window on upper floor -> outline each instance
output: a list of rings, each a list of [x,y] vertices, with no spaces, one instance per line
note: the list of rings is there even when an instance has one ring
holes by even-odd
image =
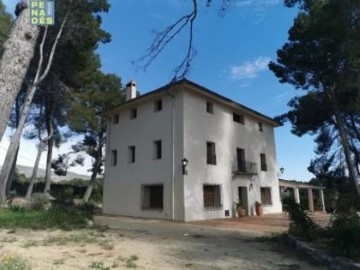
[[[218,209],[222,207],[221,198],[221,187],[220,185],[208,184],[204,184],[203,187],[203,196],[204,208],[207,209]]]
[[[130,109],[130,119],[134,119],[137,118],[137,108],[134,108]]]
[[[244,125],[245,123],[245,119],[244,115],[236,113],[233,113],[233,121]]]
[[[263,171],[267,171],[266,155],[267,154],[261,153],[260,156],[261,166],[261,170]]]
[[[215,143],[213,142],[207,142],[207,164],[216,165],[216,154]]]
[[[161,159],[162,157],[162,141],[160,140],[156,140],[158,141],[154,141],[154,159]]]
[[[129,146],[128,149],[128,163],[135,163],[136,157],[136,150],[135,146]]]
[[[113,117],[113,124],[118,124],[119,122],[119,114],[115,114]]]
[[[116,166],[117,164],[117,150],[112,150],[111,153],[111,166]]]
[[[272,203],[271,188],[269,187],[261,187],[261,203],[264,205],[272,205]]]
[[[149,209],[162,210],[163,208],[163,185],[161,184],[157,184],[155,185],[143,185],[142,188],[142,209]]]
[[[162,110],[163,104],[161,99],[157,100],[154,102],[154,112],[157,112]]]
[[[263,132],[263,123],[262,122],[258,122],[258,125],[259,131]]]
[[[209,102],[207,102],[206,105],[206,109],[207,113],[213,114],[213,103]]]

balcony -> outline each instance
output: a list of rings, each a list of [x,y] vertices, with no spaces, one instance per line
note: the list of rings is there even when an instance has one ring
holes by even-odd
[[[253,162],[243,161],[238,161],[236,160],[233,162],[232,171],[235,174],[240,174],[253,175],[258,174],[257,163]]]

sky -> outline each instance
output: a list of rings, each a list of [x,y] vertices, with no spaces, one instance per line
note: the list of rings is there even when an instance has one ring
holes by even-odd
[[[287,104],[292,97],[301,94],[301,90],[296,90],[290,85],[282,85],[268,68],[269,61],[276,60],[276,52],[287,40],[287,33],[298,10],[284,7],[282,0],[230,0],[231,4],[225,12],[220,12],[220,0],[214,1],[212,7],[205,7],[205,0],[199,0],[199,13],[194,28],[194,44],[196,52],[191,71],[186,78],[271,117],[285,113],[288,109]],[[160,31],[191,10],[191,0],[109,0],[111,7],[108,13],[102,14],[103,23],[102,28],[112,34],[111,43],[98,46],[98,52],[101,59],[103,72],[114,73],[121,77],[124,84],[133,79],[137,82],[138,90],[143,94],[166,84],[172,79],[174,69],[186,52],[187,38],[187,29],[171,43],[145,71],[133,62],[143,56],[150,45],[156,31]],[[284,167],[282,178],[309,181],[313,176],[307,170],[311,159],[315,157],[313,138],[307,135],[300,138],[292,134],[290,124],[275,129],[278,168]],[[36,153],[35,142],[23,141],[18,163],[32,166]],[[3,159],[4,151],[8,144],[9,130],[7,136],[0,144],[0,165]],[[73,168],[72,171],[88,175],[89,159],[84,167]],[[2,0],[11,12],[16,2],[15,0]],[[71,141],[62,147],[60,152],[66,151],[70,146]],[[44,156],[40,165],[45,166]]]

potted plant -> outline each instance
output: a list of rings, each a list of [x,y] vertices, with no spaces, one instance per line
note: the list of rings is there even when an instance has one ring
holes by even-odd
[[[243,207],[241,201],[237,202],[236,203],[236,208],[238,215],[238,217],[242,217],[246,216],[246,211]]]
[[[261,203],[257,201],[255,203],[255,207],[256,215],[259,216],[263,215],[263,207]]]

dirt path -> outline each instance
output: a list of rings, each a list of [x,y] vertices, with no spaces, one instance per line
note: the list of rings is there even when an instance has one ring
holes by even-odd
[[[325,269],[308,260],[288,251],[275,248],[273,243],[265,241],[257,235],[241,232],[184,224],[170,223],[159,221],[149,221],[125,219],[118,225],[119,229],[102,231],[97,230],[57,231],[0,230],[0,257],[5,254],[10,255],[20,255],[30,263],[33,269],[63,269],[67,270],[90,269],[127,269],[131,268],[144,269],[207,269],[249,269],[253,270],[262,269]]]

